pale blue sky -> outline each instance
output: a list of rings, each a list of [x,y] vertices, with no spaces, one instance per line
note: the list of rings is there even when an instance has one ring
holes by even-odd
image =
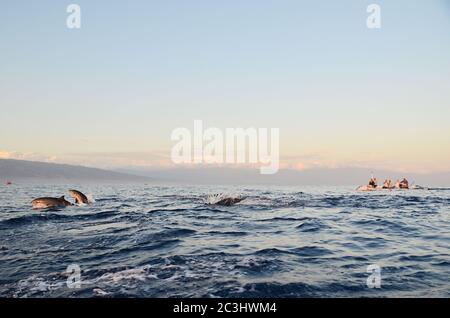
[[[170,154],[170,132],[177,127],[192,127],[193,119],[202,119],[209,127],[279,127],[281,132],[281,156],[300,161],[313,157],[315,164],[334,165],[368,165],[400,169],[404,168],[450,170],[450,2],[445,0],[343,1],[260,0],[202,1],[193,0],[175,1],[10,1],[2,1],[0,13],[0,153],[47,158],[81,163],[102,153],[95,165],[120,165],[120,161],[109,162],[115,153],[145,163],[147,154]],[[366,26],[366,8],[369,3],[381,4],[382,29],[369,31]],[[82,10],[82,28],[74,31],[66,28],[66,5],[78,3]]]

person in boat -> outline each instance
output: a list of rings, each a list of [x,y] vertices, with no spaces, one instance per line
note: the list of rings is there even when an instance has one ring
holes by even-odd
[[[390,179],[386,179],[383,184],[383,189],[391,189],[392,187],[392,181]]]
[[[399,183],[399,188],[402,189],[409,189],[409,183],[407,179],[405,178],[403,178]]]
[[[377,180],[376,178],[372,176],[370,180],[369,181],[368,187],[371,188],[377,188]]]

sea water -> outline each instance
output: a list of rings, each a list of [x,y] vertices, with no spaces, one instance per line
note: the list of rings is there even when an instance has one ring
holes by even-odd
[[[443,189],[359,193],[347,187],[203,186],[171,185],[57,185],[16,184],[0,187],[0,297],[381,297],[450,297],[450,191]],[[94,198],[93,204],[46,211],[32,209],[30,202],[35,197],[68,195],[68,188],[75,188]],[[246,196],[245,200],[234,206],[227,207],[208,204],[208,196],[215,193]],[[368,283],[373,266],[380,269],[378,289]],[[71,272],[78,267],[79,273]]]

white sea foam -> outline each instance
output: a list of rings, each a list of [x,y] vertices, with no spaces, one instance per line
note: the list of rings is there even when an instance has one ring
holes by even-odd
[[[49,281],[44,278],[37,275],[32,275],[25,279],[21,280],[17,283],[17,287],[14,294],[15,297],[32,297],[33,295],[56,290],[66,286],[66,280],[60,281]]]
[[[86,195],[87,198],[89,203],[94,203],[96,202],[94,196],[91,194]]]
[[[212,205],[216,204],[221,201],[229,198],[234,199],[241,198],[241,196],[240,195],[232,194],[218,193],[220,194],[211,194],[206,197],[204,201],[206,204],[210,204]]]
[[[97,282],[102,281],[111,281],[115,283],[120,282],[124,280],[133,280],[144,281],[150,278],[157,278],[157,276],[149,273],[149,266],[145,266],[139,268],[122,270],[117,272],[109,273],[104,274],[96,280]]]

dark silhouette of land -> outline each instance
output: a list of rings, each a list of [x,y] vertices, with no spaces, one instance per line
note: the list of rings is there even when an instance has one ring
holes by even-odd
[[[81,166],[30,161],[7,159],[0,159],[0,180],[3,182],[10,180],[14,182],[19,180],[32,181],[49,181],[53,182],[57,181],[61,182],[74,181],[110,182],[149,182],[153,180],[148,177],[94,168],[90,168]]]

